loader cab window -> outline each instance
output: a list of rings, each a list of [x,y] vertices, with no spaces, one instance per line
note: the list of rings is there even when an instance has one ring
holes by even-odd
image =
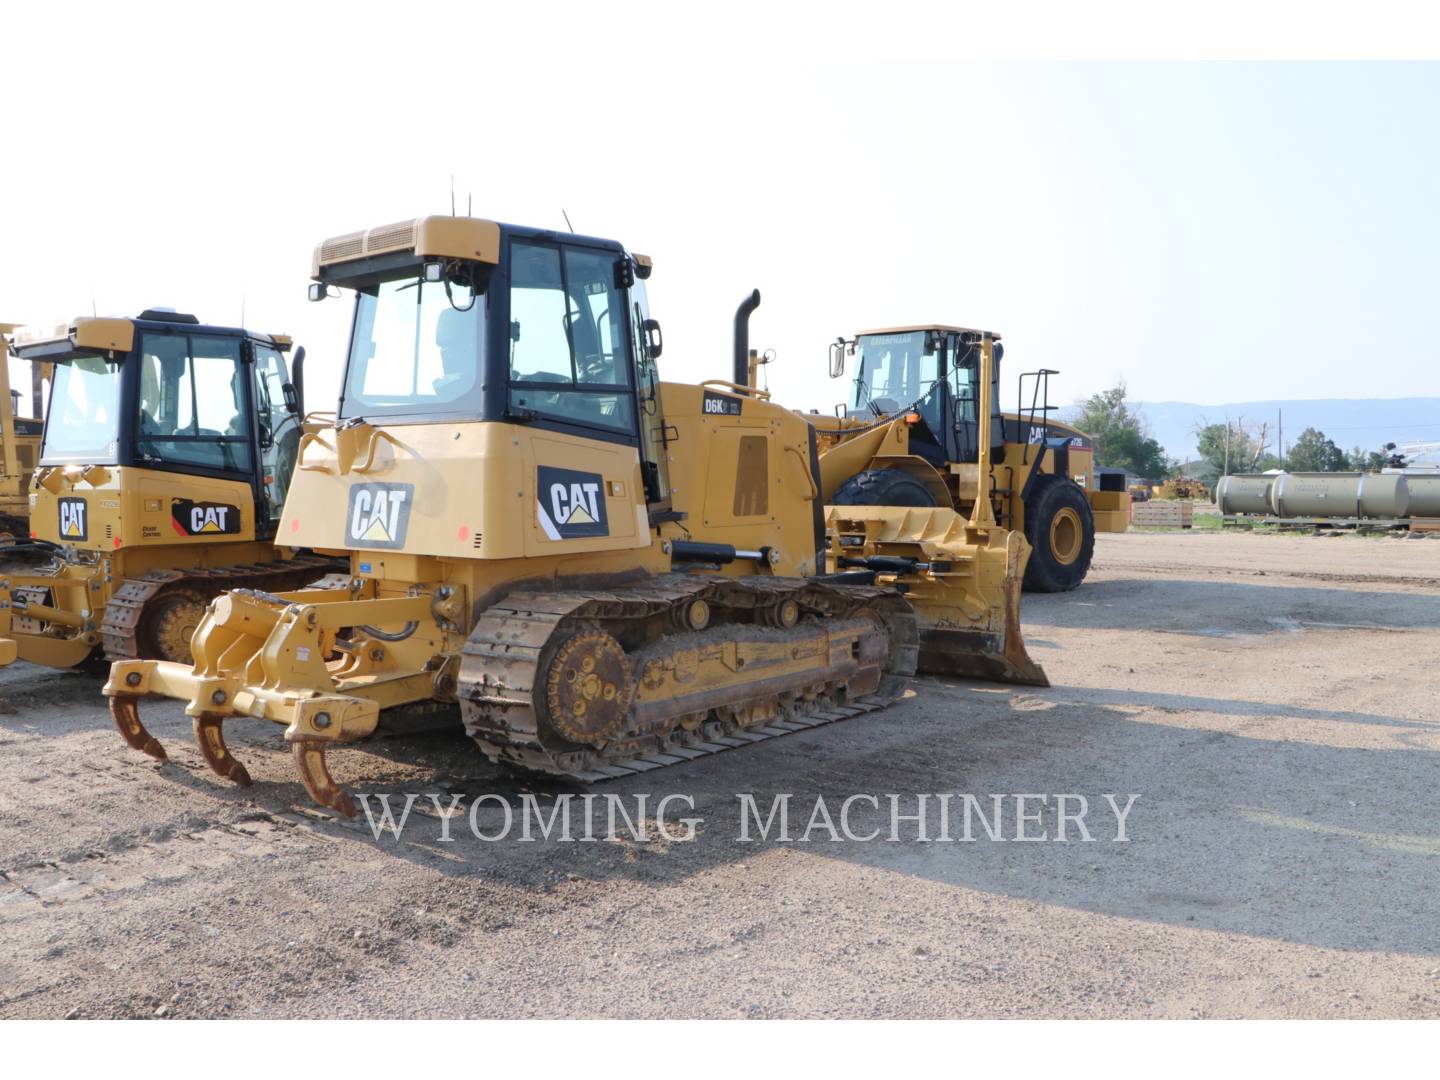
[[[78,356],[55,365],[41,455],[41,464],[113,464],[118,462],[119,399],[121,366],[97,356]]]
[[[934,388],[939,377],[941,351],[938,347],[926,352],[928,334],[924,330],[906,333],[863,335],[857,341],[858,365],[851,411],[876,415],[890,415],[918,401]]]
[[[950,376],[955,422],[972,423],[977,419],[978,386],[980,355],[978,346],[960,346]]]
[[[468,415],[481,415],[481,343],[483,339],[486,297],[483,283],[475,290],[463,283],[423,281],[417,276],[382,282],[359,289],[340,417]]]
[[[142,464],[172,464],[248,473],[253,467],[246,371],[241,361],[241,343],[238,338],[207,335],[145,333],[140,349],[135,458]]]
[[[634,396],[624,294],[616,285],[616,252],[568,246],[562,247],[516,241],[511,248],[509,399],[510,408],[564,421],[626,432],[635,431]]]

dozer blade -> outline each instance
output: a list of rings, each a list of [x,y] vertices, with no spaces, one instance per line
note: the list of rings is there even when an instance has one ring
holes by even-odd
[[[132,695],[115,695],[110,698],[110,711],[123,738],[131,747],[161,761],[167,760],[167,754],[161,743],[151,735],[140,720],[138,709],[139,698]]]
[[[1028,654],[1019,623],[1019,596],[1022,580],[1017,576],[1009,576],[1005,583],[1004,627],[997,631],[949,628],[931,623],[925,604],[914,604],[920,625],[921,641],[918,670],[924,673],[954,675],[1024,685],[1047,687],[1051,684],[1044,670]]]
[[[878,582],[900,588],[915,612],[920,630],[919,673],[961,676],[1023,685],[1050,686],[1046,673],[1028,654],[1021,629],[1019,608],[1023,573],[1031,551],[1022,534],[993,526],[976,527],[951,509],[862,506],[828,507],[828,522],[838,569],[867,566],[878,571]]]
[[[224,739],[222,729],[223,716],[213,713],[203,713],[193,719],[193,727],[197,743],[204,758],[213,771],[240,786],[250,786],[252,782],[247,770],[229,751]]]

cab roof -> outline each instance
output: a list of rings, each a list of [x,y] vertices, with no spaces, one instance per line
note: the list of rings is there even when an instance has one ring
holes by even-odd
[[[292,346],[292,337],[281,334],[270,335],[238,328],[202,324],[195,316],[157,309],[148,309],[138,317],[78,317],[66,323],[45,327],[22,327],[14,334],[13,351],[22,358],[40,360],[82,351],[93,353],[105,352],[128,353],[134,349],[136,328],[158,330],[192,329],[197,332],[249,338],[270,345],[283,352]]]
[[[986,335],[995,340],[1000,340],[1001,335],[996,332],[945,324],[933,323],[929,324],[917,324],[894,327],[862,330],[857,333],[857,337],[862,336],[911,333],[925,331],[933,331],[945,333],[970,333]]]
[[[312,278],[317,281],[345,280],[372,268],[381,271],[427,259],[454,259],[499,264],[503,235],[518,235],[557,242],[576,242],[623,251],[623,245],[611,240],[503,223],[481,218],[432,215],[360,230],[327,239],[315,248],[312,260]],[[635,256],[641,277],[647,277],[652,264],[648,257]]]

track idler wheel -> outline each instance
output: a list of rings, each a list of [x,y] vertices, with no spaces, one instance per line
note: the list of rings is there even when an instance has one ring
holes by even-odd
[[[167,754],[161,743],[146,729],[139,717],[138,707],[139,697],[131,695],[117,695],[110,698],[110,711],[120,733],[128,745],[160,761],[167,761]]]
[[[634,693],[634,684],[630,662],[619,642],[607,632],[587,629],[561,642],[551,658],[545,678],[546,717],[551,728],[562,737],[575,743],[600,747],[623,727]]]
[[[300,738],[292,743],[292,752],[306,790],[315,802],[348,818],[356,818],[357,812],[354,803],[349,793],[334,781],[328,770],[325,755],[326,741]]]
[[[247,770],[229,751],[225,743],[221,726],[224,716],[212,713],[204,713],[193,719],[193,729],[201,754],[213,771],[240,786],[250,786],[252,782]]]

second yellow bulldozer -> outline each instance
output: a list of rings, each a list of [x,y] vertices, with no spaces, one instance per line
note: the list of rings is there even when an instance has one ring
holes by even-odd
[[[50,400],[39,459],[29,490],[30,536],[52,552],[50,565],[0,574],[0,665],[20,659],[54,667],[76,666],[102,650],[109,658],[146,657],[188,661],[190,638],[211,597],[232,587],[295,588],[324,575],[333,563],[280,546],[278,519],[302,427],[300,395],[287,370],[288,338],[202,324],[193,316],[154,308],[135,318],[78,318],[64,325],[17,332],[13,349],[23,359],[52,365]]]
[[[35,406],[36,418],[19,417],[16,403],[19,395],[11,389],[9,368],[10,336],[17,328],[17,324],[0,323],[0,538],[19,539],[22,543],[29,535],[29,486],[38,457],[43,425]],[[10,552],[6,547],[0,546],[0,557]]]
[[[937,508],[905,534],[891,522],[827,522],[814,426],[751,388],[722,380],[689,386],[659,381],[662,334],[645,300],[651,262],[612,241],[456,217],[427,217],[329,239],[315,251],[313,300],[340,286],[357,294],[349,353],[335,425],[305,434],[279,528],[295,544],[349,555],[348,589],[234,590],[212,601],[192,640],[193,662],[117,661],[103,690],[129,745],[163,759],[166,752],[140,721],[139,700],[152,693],[185,701],[203,757],[222,777],[250,782],[221,735],[228,717],[257,717],[283,724],[305,787],[318,803],[353,816],[353,799],[330,775],[325,753],[415,709],[454,708],[486,756],[509,766],[589,782],[642,771],[880,708],[897,698],[922,657],[944,668],[1043,683],[1020,638],[1016,601],[1027,545],[982,510],[970,518]],[[903,590],[940,596],[933,619],[920,620]]]

